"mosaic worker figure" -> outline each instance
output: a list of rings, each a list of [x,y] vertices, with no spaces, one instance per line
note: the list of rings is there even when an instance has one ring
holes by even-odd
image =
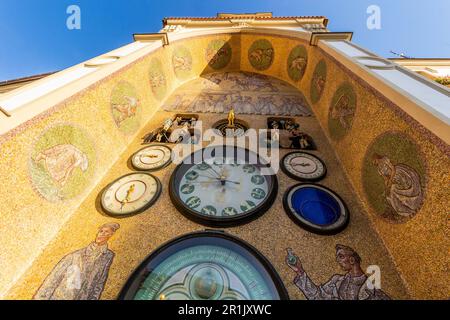
[[[402,216],[411,216],[417,213],[423,201],[423,195],[419,176],[415,170],[406,165],[402,164],[394,165],[388,157],[374,154],[373,159],[373,163],[377,168],[379,175],[384,179],[385,185],[385,194],[386,200],[396,213]]]
[[[289,249],[286,261],[289,267],[297,273],[294,283],[302,292],[308,300],[390,300],[389,296],[379,289],[369,289],[368,284],[368,278],[361,268],[361,258],[352,248],[338,244],[336,247],[336,260],[340,267],[345,271],[345,275],[336,274],[332,276],[330,280],[321,285],[315,284],[304,270],[299,258]]]
[[[95,240],[86,247],[71,253],[62,258],[46,278],[34,296],[34,300],[98,300],[100,297],[107,279],[110,266],[114,258],[114,252],[109,249],[107,242],[120,227],[118,223],[107,223],[100,227]]]

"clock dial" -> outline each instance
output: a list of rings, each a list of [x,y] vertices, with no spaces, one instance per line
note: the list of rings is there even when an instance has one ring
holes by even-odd
[[[240,224],[251,220],[264,213],[271,205],[276,197],[277,187],[277,180],[275,175],[263,175],[261,171],[266,165],[262,163],[258,155],[248,150],[229,146],[220,146],[207,148],[190,155],[183,163],[178,166],[171,177],[170,188],[171,199],[178,210],[196,222],[211,226],[228,226]]]
[[[335,193],[331,190],[323,186],[315,184],[299,184],[292,187],[285,193],[283,201],[284,208],[286,212],[292,220],[303,228],[311,232],[319,234],[336,234],[344,230],[348,224],[350,214],[343,200]]]
[[[216,131],[219,135],[226,137],[240,137],[244,135],[249,128],[248,124],[243,121],[239,120],[236,119],[233,127],[229,127],[228,120],[221,120],[217,122],[212,126]]]
[[[150,171],[154,171],[163,168],[168,165],[171,161],[171,149],[164,145],[151,145],[140,150],[133,155],[131,159],[131,162],[134,168],[138,170]]]
[[[101,197],[101,203],[102,207],[108,214],[118,216],[123,216],[135,214],[143,211],[149,208],[158,198],[161,192],[162,187],[160,181],[151,174],[139,172],[126,175],[118,179],[106,187]]]
[[[118,299],[131,300],[276,300],[289,298],[280,278],[269,262],[253,247],[239,239],[222,232],[212,231],[207,231],[188,234],[173,240],[154,251],[138,268],[130,278],[120,294]]]
[[[292,152],[285,155],[281,161],[281,168],[285,174],[294,179],[302,181],[318,181],[324,178],[326,174],[326,167],[324,163],[317,157],[311,154],[303,152]]]

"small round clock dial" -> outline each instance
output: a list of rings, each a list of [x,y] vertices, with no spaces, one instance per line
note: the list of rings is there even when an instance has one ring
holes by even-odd
[[[171,177],[170,188],[170,195],[173,202],[179,211],[196,222],[211,226],[231,226],[247,222],[264,213],[271,205],[276,197],[277,187],[276,174],[263,175],[262,168],[267,167],[261,161],[258,155],[248,150],[229,146],[219,146],[198,151],[187,158],[176,169]]]
[[[322,179],[326,176],[326,167],[322,160],[315,156],[309,153],[303,152],[292,152],[285,155],[281,161],[281,168],[285,174],[294,179],[302,181],[318,181]]]
[[[267,259],[263,256],[253,247],[239,239],[222,232],[212,231],[207,231],[188,234],[175,239],[155,250],[138,268],[130,278],[120,294],[118,299],[129,300],[277,300],[289,298],[286,290],[280,278]]]
[[[285,211],[292,220],[303,228],[314,233],[327,235],[332,234],[336,234],[342,231],[348,225],[350,214],[343,200],[333,191],[323,186],[316,184],[305,184],[296,185],[290,188],[284,195],[283,203]]]
[[[140,150],[133,155],[131,159],[131,162],[134,168],[138,169],[136,170],[153,171],[158,170],[167,166],[171,161],[171,149],[164,145],[151,145]]]
[[[146,210],[158,199],[162,189],[160,181],[151,174],[141,172],[126,175],[116,180],[106,187],[101,197],[101,204],[104,210],[110,215],[121,216],[136,214]]]

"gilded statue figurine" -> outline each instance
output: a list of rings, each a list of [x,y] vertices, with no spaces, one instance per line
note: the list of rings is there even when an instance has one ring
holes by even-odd
[[[235,115],[234,108],[232,108],[229,113],[228,116],[228,127],[230,128],[234,128],[235,126]]]

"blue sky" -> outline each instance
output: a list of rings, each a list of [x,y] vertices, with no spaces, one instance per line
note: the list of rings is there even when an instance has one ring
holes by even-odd
[[[10,79],[63,69],[131,42],[133,33],[156,32],[161,29],[161,20],[168,16],[215,16],[217,12],[256,12],[269,11],[279,16],[286,15],[324,15],[330,19],[329,28],[333,31],[354,31],[354,42],[384,57],[392,57],[389,51],[403,52],[411,57],[450,57],[450,0],[444,0],[259,0],[57,0],[0,0],[0,81]],[[378,5],[381,9],[381,30],[368,30],[366,26],[367,15],[366,10],[369,5]],[[66,26],[67,7],[74,4],[81,8],[81,30],[68,30]]]

